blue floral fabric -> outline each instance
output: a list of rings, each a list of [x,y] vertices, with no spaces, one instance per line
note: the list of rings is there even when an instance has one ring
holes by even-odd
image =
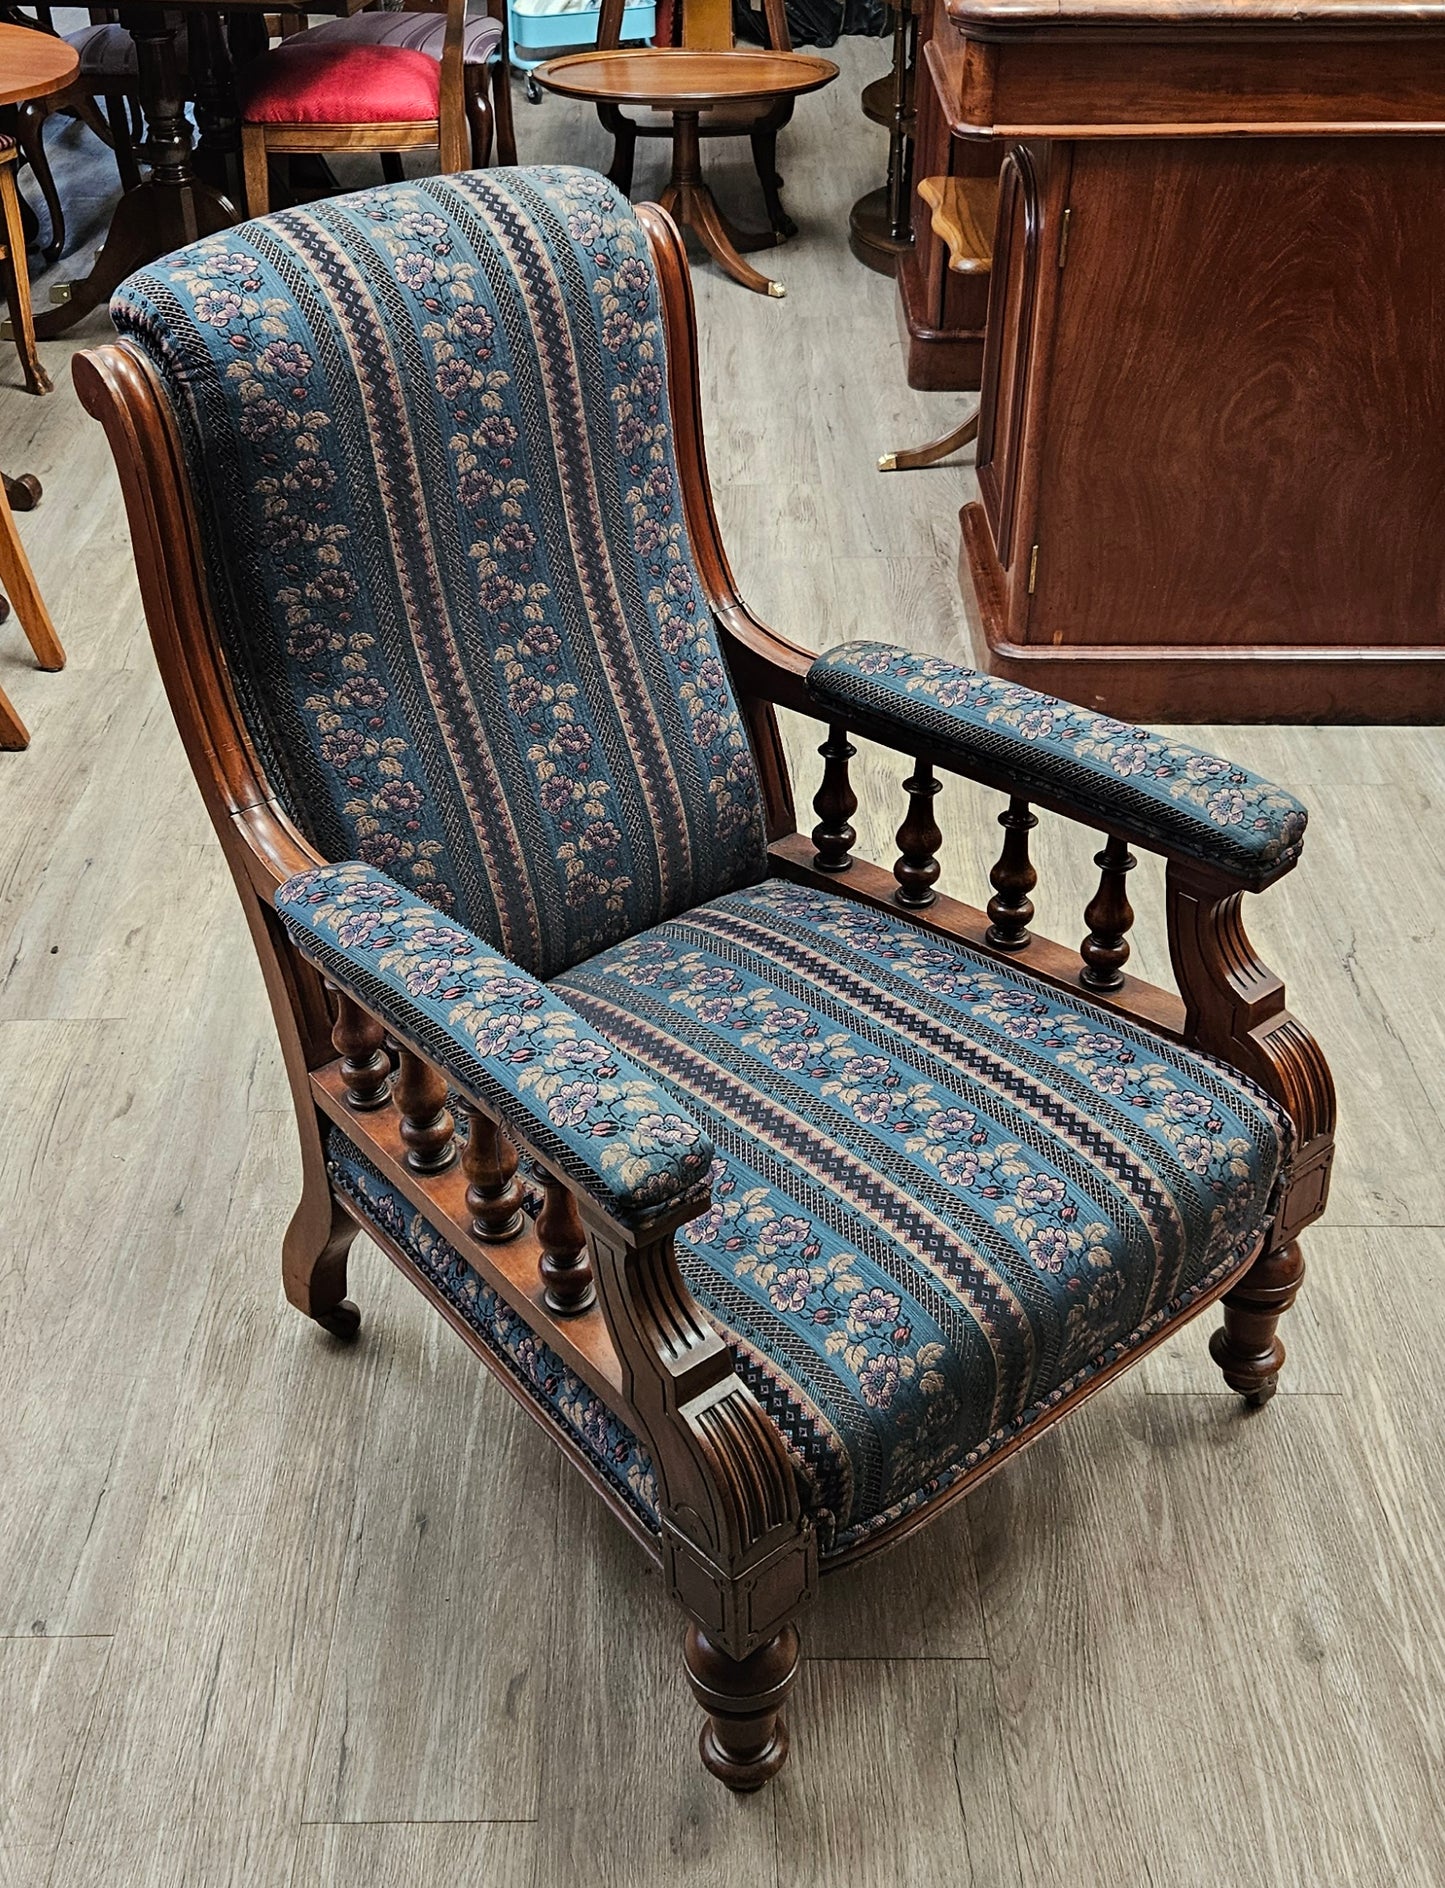
[[[617,946],[559,979],[554,987],[607,1038],[672,1090],[717,1146],[711,1210],[679,1232],[680,1265],[691,1290],[734,1348],[738,1368],[788,1441],[826,1552],[842,1548],[939,1491],[1107,1362],[1136,1345],[1244,1260],[1262,1231],[1290,1132],[1286,1116],[1246,1079],[998,963],[838,895],[777,881],[720,900]]]
[[[563,999],[369,865],[351,862],[302,872],[279,887],[273,903],[294,943],[333,981],[388,1023],[398,1036],[424,1053],[471,1101],[495,1113],[620,1221],[634,1221],[697,1188],[710,1173],[712,1144],[668,1092],[591,1031]]]
[[[269,217],[200,241],[127,281],[111,303],[116,326],[158,369],[171,403],[198,499],[208,590],[247,725],[285,808],[325,857],[368,860],[542,978],[645,926],[765,875],[765,844],[756,771],[688,543],[673,447],[659,291],[642,228],[627,201],[592,171],[535,167],[420,180]]]
[[[1020,686],[951,663],[875,642],[855,642],[823,653],[808,671],[806,686],[821,708],[868,733],[868,724],[1003,776],[1020,788],[1053,795],[1129,837],[1223,867],[1249,884],[1263,884],[1287,871],[1300,856],[1307,816],[1299,801],[1256,774],[1210,754]]]
[[[337,1127],[327,1124],[327,1168],[333,1187],[357,1207],[362,1218],[386,1236],[465,1318],[543,1417],[588,1459],[648,1527],[657,1530],[659,1506],[651,1460],[631,1431],[571,1369],[537,1337],[515,1311],[367,1160]]]

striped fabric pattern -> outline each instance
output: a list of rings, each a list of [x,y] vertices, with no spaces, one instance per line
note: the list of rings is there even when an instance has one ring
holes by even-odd
[[[1302,849],[1308,813],[1294,796],[1243,766],[1144,729],[950,662],[877,642],[856,642],[826,651],[810,667],[805,684],[820,707],[859,730],[955,756],[964,771],[979,769],[1021,790],[1056,796],[1109,829],[1139,842],[1221,867],[1252,887],[1261,887],[1295,866]]]
[[[1244,1078],[897,918],[828,893],[777,881],[729,896],[614,948],[557,980],[557,987],[603,1036],[676,1092],[716,1145],[712,1210],[678,1235],[683,1272],[700,1303],[733,1344],[741,1372],[788,1440],[827,1548],[846,1542],[951,1480],[1109,1358],[1130,1347],[1244,1260],[1259,1236],[1290,1133],[1285,1116]]]
[[[466,925],[522,967],[544,978],[624,936],[764,875],[764,840],[757,776],[687,540],[672,439],[658,286],[637,216],[605,180],[587,171],[539,167],[415,181],[269,217],[196,243],[123,284],[111,306],[118,329],[151,358],[168,390],[197,495],[211,598],[247,724],[289,813],[327,859],[363,858]]]

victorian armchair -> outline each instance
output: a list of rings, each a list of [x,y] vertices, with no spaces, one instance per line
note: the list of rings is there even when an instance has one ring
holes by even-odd
[[[339,1340],[357,1332],[345,1261],[360,1227],[419,1288],[648,1550],[686,1616],[685,1669],[703,1713],[702,1761],[732,1789],[755,1789],[783,1765],[801,1616],[819,1578],[925,1524],[1191,1316],[1223,1299],[1213,1352],[1229,1384],[1255,1404],[1272,1394],[1284,1353],[1275,1329],[1303,1275],[1296,1235],[1325,1205],[1334,1106],[1327,1066],[1245,938],[1239,906],[1296,864],[1306,816],[1291,797],[1224,761],[946,663],[870,642],[814,655],[766,629],[740,600],[720,541],[703,457],[691,288],[674,226],[584,170],[527,169],[404,183],[223,232],[130,280],[112,305],[121,340],[79,356],[75,379],[117,457],[157,659],[263,964],[296,1104],[305,1184],[282,1251],[287,1298]],[[1033,804],[1105,834],[1081,955],[1031,933]],[[1007,797],[987,911],[935,894],[939,771],[976,778]],[[900,860],[892,873],[853,857],[850,731],[909,756]],[[1176,995],[1127,976],[1131,846],[1165,854]],[[800,834],[774,713],[779,704],[826,725],[816,829]]]

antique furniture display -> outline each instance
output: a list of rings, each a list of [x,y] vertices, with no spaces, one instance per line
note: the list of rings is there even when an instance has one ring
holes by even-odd
[[[598,119],[615,140],[609,176],[622,192],[630,193],[637,138],[666,138],[674,145],[674,170],[700,171],[700,161],[689,155],[680,161],[675,146],[719,138],[747,136],[762,191],[771,234],[729,235],[721,242],[704,198],[711,199],[704,184],[688,191],[711,233],[697,232],[711,252],[739,280],[745,279],[723,252],[773,246],[797,234],[795,225],[782,204],[776,140],[792,117],[796,92],[813,88],[780,86],[774,91],[753,96],[719,80],[722,89],[712,98],[699,97],[696,126],[680,123],[667,93],[655,100],[599,99]],[[735,55],[735,18],[731,0],[678,0],[659,9],[659,33],[678,36],[681,50],[696,55]],[[765,50],[782,61],[794,58],[785,0],[762,0],[761,27]],[[624,0],[603,0],[597,32],[598,52],[617,49],[628,20]],[[683,92],[697,83],[696,73],[716,69],[694,64],[693,73],[676,72]],[[814,56],[814,66],[827,66],[830,78],[837,69]],[[661,84],[667,68],[658,68],[652,82]],[[770,69],[781,80],[784,68],[781,62]],[[684,95],[675,102],[687,107],[691,101]]]
[[[38,355],[19,193],[16,182],[17,143],[14,138],[0,133],[0,273],[11,326],[27,390],[37,394],[50,391],[51,383]],[[62,40],[27,27],[0,22],[0,106],[19,105],[31,98],[47,98],[71,83],[79,66],[76,52]]]
[[[918,26],[918,0],[901,0],[893,7],[892,58],[889,72],[864,87],[860,104],[866,118],[887,128],[889,139],[885,183],[859,198],[851,207],[849,219],[849,245],[858,260],[880,273],[894,275],[899,256],[912,246],[912,190]]]
[[[65,654],[40,593],[15,525],[13,510],[32,510],[42,494],[38,480],[27,474],[15,479],[0,474],[0,623],[5,622],[11,604],[41,670],[58,671],[65,666]],[[29,743],[29,732],[4,690],[0,686],[0,750],[24,749]]]
[[[1241,905],[1296,865],[1306,816],[1292,796],[1227,762],[882,641],[811,653],[768,630],[739,598],[719,536],[703,455],[694,312],[680,233],[654,205],[635,211],[594,172],[545,167],[415,181],[292,212],[195,246],[126,284],[113,306],[120,342],[78,356],[75,381],[116,455],[158,664],[262,962],[296,1104],[305,1186],[282,1250],[287,1298],[337,1338],[357,1331],[345,1260],[360,1226],[535,1418],[654,1560],[685,1615],[684,1665],[703,1712],[702,1759],[732,1789],[757,1788],[783,1764],[802,1612],[819,1577],[923,1525],[1191,1315],[1222,1299],[1212,1350],[1229,1384],[1255,1404],[1272,1395],[1284,1354],[1276,1329],[1303,1276],[1297,1234],[1324,1210],[1335,1112],[1328,1068],[1244,934]],[[986,912],[936,893],[940,773],[977,779],[1004,796],[1003,843]],[[1033,933],[1033,806],[1103,834],[1080,951]],[[853,734],[907,757],[899,860],[891,873],[854,856]],[[1127,876],[1139,848],[1164,855],[1176,996],[1129,976]],[[811,838],[799,832],[774,706],[801,712],[827,730]]]
[[[380,151],[393,182],[401,180],[400,151],[437,146],[443,173],[483,166],[490,158],[494,115],[501,162],[516,163],[506,59],[504,0],[491,0],[491,10],[472,17],[467,0],[415,0],[402,11],[367,11],[321,24],[284,39],[251,70],[244,83],[241,110],[247,213],[261,215],[269,205],[268,153],[322,153],[359,149]]]
[[[993,234],[997,213],[998,189],[995,180],[949,176],[920,179],[917,194],[930,210],[932,233],[946,245],[949,269],[959,275],[987,278],[991,270]],[[897,449],[879,457],[879,471],[921,469],[938,463],[977,438],[979,418],[976,406],[953,430],[919,447]]]
[[[700,137],[727,134],[786,120],[794,97],[821,88],[838,75],[837,65],[816,55],[737,48],[719,52],[682,49],[628,49],[568,55],[539,67],[535,75],[542,85],[561,94],[599,102],[600,107],[649,107],[669,114],[672,127],[672,169],[660,202],[686,230],[690,230],[731,278],[755,292],[781,299],[786,286],[752,267],[740,252],[772,247],[795,231],[781,209],[774,164],[776,130],[755,128],[749,132],[773,223],[769,232],[741,231],[722,211],[701,173]],[[648,126],[624,117],[628,129],[617,133],[629,180],[632,166],[630,138],[651,133]],[[722,122],[710,122],[720,110]]]
[[[997,184],[1002,153],[1001,143],[957,138],[941,99],[957,81],[948,76],[958,37],[949,20],[945,0],[921,0],[914,90],[912,176],[920,182],[911,191],[912,243],[895,268],[908,385],[927,391],[974,391],[981,386],[989,284],[987,274],[957,268],[934,207],[920,186],[938,180],[967,186]]]
[[[107,300],[118,284],[137,268],[202,236],[234,225],[241,215],[225,186],[224,155],[236,140],[233,50],[265,48],[265,14],[300,10],[286,0],[176,0],[168,7],[125,6],[118,9],[119,21],[136,44],[137,95],[146,126],[147,177],[119,198],[105,241],[84,278],[65,286],[62,300],[35,323],[40,338],[57,337]],[[197,90],[196,118],[213,150],[209,163],[197,153],[186,102],[191,89]],[[306,0],[306,12],[348,14],[357,12],[366,0]],[[188,47],[195,65],[197,44],[204,48],[204,83],[191,84],[184,52]]]
[[[963,513],[964,562],[994,671],[1120,715],[1151,720],[1436,720],[1445,715],[1445,586],[1440,549],[1445,466],[1445,362],[1438,315],[1445,295],[1445,5],[1308,1],[1285,12],[1271,1],[951,0],[935,99],[959,142],[1006,140],[977,458],[981,500]]]
[[[49,220],[49,237],[43,251],[47,263],[54,263],[63,251],[66,231],[64,209],[44,146],[44,126],[50,117],[63,113],[78,118],[115,152],[122,188],[132,188],[139,180],[129,106],[136,87],[135,43],[109,12],[92,8],[88,25],[62,36],[75,51],[79,63],[76,75],[54,92],[28,98],[18,107],[15,137],[42,193]],[[0,7],[0,17],[55,35],[51,6],[36,5],[33,19],[16,7]],[[105,104],[105,116],[100,112],[98,100]]]

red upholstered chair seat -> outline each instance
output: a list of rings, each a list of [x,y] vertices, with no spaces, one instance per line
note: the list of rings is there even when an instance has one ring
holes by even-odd
[[[440,66],[437,60],[420,51],[394,46],[310,43],[310,33],[298,35],[267,56],[253,73],[243,94],[242,119],[251,123],[339,125],[418,122],[439,117]]]

